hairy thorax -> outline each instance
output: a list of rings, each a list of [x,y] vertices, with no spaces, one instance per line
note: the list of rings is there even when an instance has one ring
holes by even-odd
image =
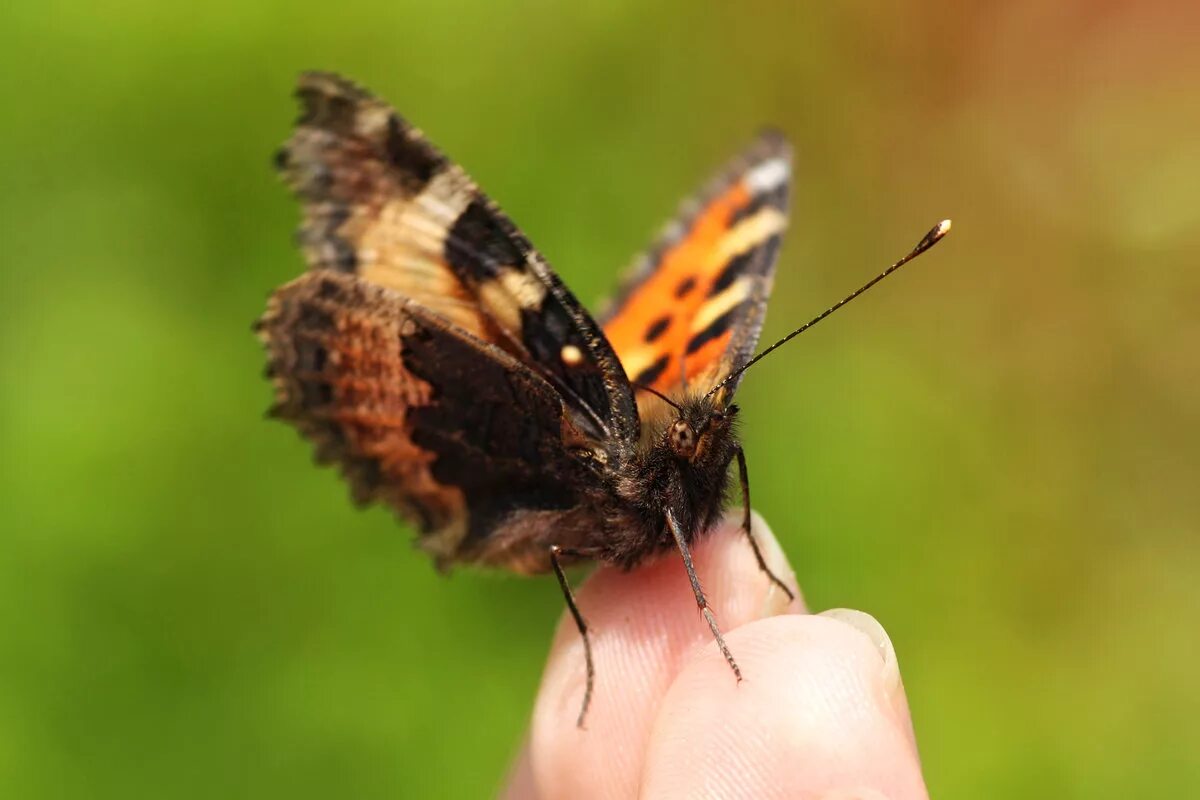
[[[737,407],[719,408],[708,398],[697,396],[682,400],[677,409],[664,406],[664,411],[645,420],[641,445],[620,470],[615,493],[616,502],[610,510],[608,528],[600,555],[601,560],[631,568],[646,558],[676,546],[666,523],[666,513],[669,509],[678,521],[686,541],[690,544],[715,524],[724,508],[729,480],[729,468],[737,449],[734,427]]]

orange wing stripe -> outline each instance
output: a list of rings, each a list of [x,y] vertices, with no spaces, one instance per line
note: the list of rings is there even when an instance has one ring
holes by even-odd
[[[744,181],[740,180],[724,193],[713,199],[696,219],[687,235],[663,255],[659,267],[638,290],[638,296],[628,303],[605,327],[605,334],[620,357],[630,380],[638,383],[640,375],[646,384],[664,393],[678,385],[681,372],[680,362],[694,333],[692,326],[698,312],[708,299],[709,291],[728,259],[722,255],[720,243],[727,234],[733,214],[750,203],[751,195]],[[727,331],[687,356],[687,375],[690,380],[703,372],[722,355],[733,333]],[[666,368],[660,368],[662,355],[670,356]],[[662,319],[669,319],[664,328]]]

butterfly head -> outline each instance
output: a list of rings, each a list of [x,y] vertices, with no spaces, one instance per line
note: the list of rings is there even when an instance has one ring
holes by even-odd
[[[725,449],[724,444],[732,439],[731,433],[738,410],[737,405],[720,406],[708,398],[702,396],[680,404],[677,418],[664,431],[664,444],[678,460],[694,464],[702,463],[715,453]]]

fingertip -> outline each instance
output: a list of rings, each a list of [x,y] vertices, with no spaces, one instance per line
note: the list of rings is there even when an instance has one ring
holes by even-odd
[[[641,795],[672,798],[714,794],[724,797],[790,797],[874,791],[892,799],[926,797],[916,748],[911,736],[901,683],[891,684],[879,646],[858,626],[830,617],[787,615],[756,621],[735,631],[727,638],[731,649],[738,654],[745,680],[735,685],[715,648],[708,648],[684,668],[665,697],[649,743]]]
[[[915,739],[898,661],[892,640],[880,622],[868,613],[852,609],[836,608],[821,612],[818,616],[836,620],[863,634],[878,653],[883,663],[879,677],[879,683],[892,705],[898,720],[902,722],[915,748]]]
[[[646,741],[663,697],[694,648],[707,646],[713,639],[700,614],[680,557],[672,550],[631,571],[601,566],[576,592],[577,602],[588,625],[596,667],[595,689],[583,730],[576,728],[576,718],[583,698],[586,679],[583,642],[570,616],[563,614],[548,659],[534,714],[531,737],[533,771],[544,796],[581,796],[607,791],[617,797],[635,794],[643,767]],[[777,541],[761,518],[754,514],[751,523],[765,561],[795,594],[793,601],[764,575],[741,527],[741,512],[729,515],[693,547],[693,562],[711,608],[725,633],[766,616],[804,611],[794,575]]]

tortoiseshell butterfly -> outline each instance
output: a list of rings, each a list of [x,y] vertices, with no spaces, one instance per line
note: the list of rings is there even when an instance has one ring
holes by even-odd
[[[741,677],[691,566],[690,546],[716,522],[725,505],[731,464],[737,461],[747,536],[767,578],[792,593],[767,567],[751,534],[746,460],[734,431],[739,409],[731,401],[760,335],[787,212],[791,166],[789,146],[779,134],[763,134],[694,198],[636,263],[610,308],[597,319],[585,310],[532,245],[471,179],[386,104],[339,76],[307,72],[297,90],[302,109],[296,131],[277,156],[277,167],[304,207],[299,239],[311,270],[276,291],[256,327],[266,347],[276,398],[271,414],[289,421],[314,443],[318,461],[340,465],[357,502],[388,504],[420,528],[419,543],[439,564],[472,563],[527,573],[554,571],[585,643],[587,683],[580,725],[591,697],[594,670],[587,630],[562,569],[568,563],[590,559],[630,569],[649,557],[676,549],[684,561],[698,605],[733,672]],[[892,271],[940,239],[949,223],[938,226]]]

